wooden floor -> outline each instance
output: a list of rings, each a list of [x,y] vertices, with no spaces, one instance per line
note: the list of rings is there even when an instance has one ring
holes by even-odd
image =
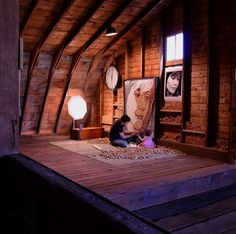
[[[49,141],[62,140],[67,139],[67,136],[38,136],[36,137],[22,137],[19,144],[20,152],[75,182],[88,188],[114,201],[119,204],[131,209],[136,209],[136,206],[131,204],[133,197],[142,191],[142,193],[136,201],[136,204],[145,200],[145,190],[136,190],[139,188],[151,187],[153,185],[158,183],[167,184],[171,181],[180,179],[180,175],[182,175],[186,178],[189,178],[197,172],[201,174],[201,170],[206,171],[212,170],[212,168],[227,167],[231,165],[205,158],[187,155],[177,158],[170,158],[159,160],[152,160],[129,163],[121,166],[113,166],[91,158],[60,148],[49,143]],[[126,194],[126,201],[119,201],[119,196],[123,195]]]

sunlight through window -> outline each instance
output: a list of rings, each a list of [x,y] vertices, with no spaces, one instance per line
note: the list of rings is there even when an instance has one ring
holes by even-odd
[[[175,34],[177,35],[167,37],[167,49],[166,60],[169,61],[178,60],[183,58],[183,33],[179,33],[181,34]]]

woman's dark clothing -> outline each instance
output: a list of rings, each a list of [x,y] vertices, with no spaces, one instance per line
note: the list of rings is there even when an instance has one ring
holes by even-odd
[[[121,132],[122,134],[123,130],[124,126],[123,126],[121,121],[119,120],[117,120],[113,125],[110,130],[110,134],[109,137],[110,141],[112,141],[118,139],[122,139],[120,135]]]
[[[121,120],[117,120],[112,126],[110,130],[109,139],[112,145],[117,146],[123,147],[127,147],[129,142],[135,142],[136,144],[137,138],[138,137],[133,137],[125,138],[125,139],[120,136],[120,132],[121,134],[124,130],[124,125],[123,125]]]

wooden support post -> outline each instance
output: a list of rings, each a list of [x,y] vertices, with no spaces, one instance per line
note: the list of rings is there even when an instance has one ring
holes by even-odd
[[[206,146],[213,147],[216,143],[216,141],[218,129],[218,123],[219,113],[218,115],[219,107],[219,88],[220,84],[219,65],[216,65],[215,55],[215,37],[216,35],[215,30],[214,19],[218,17],[214,15],[214,8],[215,2],[212,0],[208,0],[208,29],[209,33],[208,38],[208,85],[207,108],[207,114],[206,137]]]
[[[186,128],[186,123],[190,118],[190,114],[191,94],[191,40],[190,19],[189,4],[190,4],[188,0],[184,0],[183,3],[183,39],[184,43],[183,50],[183,75],[182,79],[183,83],[182,96],[182,113],[181,118],[182,116],[181,129],[182,129],[181,134],[181,142],[185,142],[185,135],[183,130]]]
[[[235,25],[236,17],[236,3],[234,0],[231,13],[232,36],[231,40],[232,40],[231,46],[232,44],[232,55],[231,53],[232,58],[231,69],[232,73],[231,86],[231,102],[230,119],[230,123],[229,150],[229,160],[231,163],[235,163],[236,157],[236,56],[235,58],[236,50],[236,29]]]
[[[205,142],[206,146],[210,146],[212,145],[211,138],[212,140],[212,135],[211,130],[212,132],[211,126],[211,122],[210,118],[212,118],[211,113],[211,106],[213,101],[211,96],[212,94],[213,78],[213,70],[212,72],[213,64],[213,60],[212,56],[213,50],[213,43],[212,39],[213,35],[212,36],[213,31],[212,26],[213,28],[212,21],[212,11],[211,0],[208,0],[208,36],[207,34],[208,38],[207,45],[208,43],[207,54],[208,69],[207,80],[207,85],[208,89],[207,96],[207,104],[206,108],[207,112],[206,117],[206,137]]]
[[[103,83],[104,79],[104,74],[105,74],[104,70],[101,74],[100,78],[99,91],[100,91],[99,94],[100,94],[99,97],[99,103],[100,107],[99,111],[100,121],[99,119],[100,123],[100,126],[102,126],[102,122],[103,108],[104,91],[104,81]]]
[[[0,110],[0,127],[1,131],[0,138],[0,156],[10,154],[18,153],[18,148],[17,144],[18,140],[18,130],[19,106],[19,101],[18,64],[18,48],[19,30],[19,26],[18,22],[19,16],[18,5],[19,1],[15,0],[8,1],[0,0],[0,30],[1,34],[0,39],[0,91],[1,95],[0,102],[1,109]]]
[[[156,81],[157,86],[156,95],[156,104],[155,121],[155,138],[161,138],[162,134],[160,128],[160,110],[164,105],[164,76],[166,57],[165,36],[165,32],[164,28],[165,28],[164,22],[165,22],[163,13],[161,13],[160,20],[160,59],[161,57],[160,66],[160,77],[158,81]]]
[[[159,99],[160,104],[160,108],[162,108],[164,105],[164,77],[165,73],[166,55],[166,44],[165,25],[164,14],[162,13],[160,18],[161,20],[161,36],[160,49],[161,53],[160,70],[160,79],[159,88],[160,96],[159,94],[160,100]]]

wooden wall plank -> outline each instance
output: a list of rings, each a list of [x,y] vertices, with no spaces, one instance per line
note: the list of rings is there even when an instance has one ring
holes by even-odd
[[[50,35],[55,29],[63,16],[70,8],[73,5],[74,1],[75,0],[69,0],[71,1],[66,1],[54,18],[50,25],[38,42],[33,51],[30,58],[30,61],[28,69],[27,81],[26,86],[24,98],[22,106],[22,115],[20,121],[20,132],[21,132],[23,117],[24,119],[24,114],[27,101],[28,92],[29,92],[32,75],[32,73],[36,64],[39,54],[47,39]]]
[[[0,30],[1,34],[0,41],[0,84],[0,90],[1,94],[0,103],[0,126],[1,130],[0,149],[0,156],[8,154],[17,153],[18,151],[18,131],[19,109],[19,96],[20,98],[19,89],[19,82],[18,59],[18,50],[19,28],[18,21],[19,17],[18,12],[18,1],[16,0],[7,1],[3,0],[0,0]]]
[[[51,65],[46,88],[43,100],[43,102],[39,115],[39,119],[37,127],[37,133],[39,133],[42,116],[43,114],[46,101],[51,82],[52,77],[59,63],[65,49],[71,42],[80,31],[87,22],[101,5],[104,1],[105,0],[100,0],[102,1],[96,1],[96,4],[92,4],[92,5],[85,16],[79,21],[78,22],[73,29],[64,39],[62,44],[53,57],[52,65]],[[72,64],[72,66],[71,70],[73,71],[75,68],[75,64]],[[70,84],[65,85],[65,89],[69,89],[68,88]],[[69,81],[71,76],[72,78],[72,74],[69,74],[68,83]],[[65,97],[64,93],[62,99],[62,101]],[[57,126],[58,121],[56,121],[55,126]],[[60,112],[61,108],[60,110],[61,105],[60,104],[59,111]]]

